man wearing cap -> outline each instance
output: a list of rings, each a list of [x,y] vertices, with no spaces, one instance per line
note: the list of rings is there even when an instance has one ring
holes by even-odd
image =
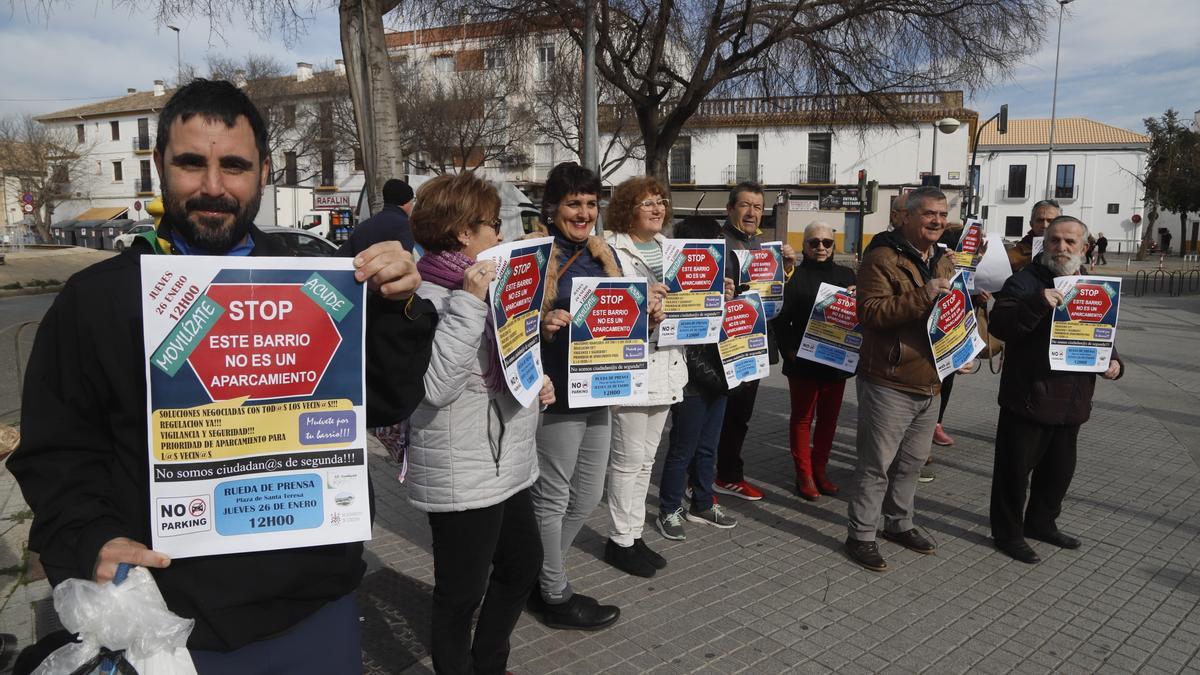
[[[384,185],[382,194],[384,205],[379,213],[359,223],[354,229],[350,237],[338,252],[342,255],[357,255],[374,244],[386,241],[400,241],[406,251],[412,252],[415,243],[408,220],[413,207],[414,190],[401,179],[390,179]]]

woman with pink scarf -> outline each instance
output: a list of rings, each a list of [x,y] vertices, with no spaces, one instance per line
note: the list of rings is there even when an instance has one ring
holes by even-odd
[[[538,402],[523,408],[506,388],[495,345],[494,326],[490,323],[485,294],[496,272],[492,262],[476,262],[476,255],[500,242],[499,198],[495,187],[470,173],[440,176],[421,186],[411,218],[414,237],[427,253],[417,263],[423,282],[417,293],[434,304],[439,317],[426,376],[424,399],[412,417],[407,480],[411,503],[429,515],[436,578],[433,596],[431,656],[438,673],[505,673],[510,636],[536,580],[542,561],[541,542],[528,490],[539,474],[535,438],[539,416]],[[540,396],[542,406],[554,402],[554,389],[547,378]],[[472,640],[472,616],[480,608]]]

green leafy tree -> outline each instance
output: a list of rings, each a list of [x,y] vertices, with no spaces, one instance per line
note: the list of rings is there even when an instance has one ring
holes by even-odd
[[[1151,139],[1147,162],[1147,173],[1145,181],[1148,218],[1140,256],[1144,256],[1145,249],[1154,236],[1160,209],[1178,214],[1180,226],[1178,249],[1182,255],[1187,252],[1187,213],[1200,211],[1200,132],[1189,128],[1180,122],[1177,111],[1169,109],[1159,118],[1145,118],[1144,123]]]

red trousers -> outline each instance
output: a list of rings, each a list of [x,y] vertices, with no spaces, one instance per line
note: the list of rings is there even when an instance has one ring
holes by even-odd
[[[788,377],[791,407],[790,422],[790,448],[796,467],[798,481],[804,476],[812,476],[814,471],[822,478],[831,452],[844,392],[846,380],[816,380],[797,377]]]

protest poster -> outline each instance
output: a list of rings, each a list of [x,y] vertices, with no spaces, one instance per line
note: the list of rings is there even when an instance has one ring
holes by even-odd
[[[986,345],[979,332],[972,302],[961,271],[951,278],[949,292],[937,297],[927,323],[927,329],[934,361],[941,380],[971,361]]]
[[[1089,276],[1058,276],[1054,281],[1056,289],[1063,294],[1063,301],[1053,312],[1049,349],[1050,366],[1052,370],[1102,373],[1108,369],[1116,337],[1121,281],[1119,277]]]
[[[777,316],[783,305],[785,275],[783,266],[782,249],[782,241],[763,242],[758,250],[735,250],[739,263],[739,286],[747,284],[748,290],[758,293],[766,313],[766,320],[772,320]]]
[[[962,270],[967,290],[973,292],[975,288],[975,273],[981,262],[987,247],[983,223],[976,219],[968,219],[964,226],[953,254],[956,269]]]
[[[855,295],[844,288],[823,282],[819,288],[797,355],[798,357],[825,364],[844,371],[852,373],[856,371],[862,339],[862,335],[857,316]]]
[[[992,293],[999,291],[1007,280],[1012,274],[1011,264],[1007,254],[1002,235],[995,233],[986,235],[987,245],[986,250],[973,275],[976,292],[985,291]]]
[[[1043,251],[1044,245],[1044,237],[1033,237],[1031,240],[1031,258],[1035,258]]]
[[[544,237],[501,244],[476,255],[476,261],[490,260],[496,264],[496,277],[489,286],[489,310],[495,331],[495,341],[507,388],[523,407],[528,406],[536,399],[541,389],[544,371],[540,351],[541,329],[541,309],[545,285],[545,270],[551,254],[552,237]]]
[[[725,303],[725,311],[718,348],[727,384],[731,389],[745,382],[762,379],[769,375],[769,364],[767,338],[766,315],[761,298],[757,292],[749,291]]]
[[[648,283],[645,278],[623,277],[577,277],[572,280],[570,304],[571,318],[569,329],[568,382],[568,405],[572,408],[605,405],[635,405],[645,403],[648,396]]]
[[[663,246],[664,281],[668,288],[668,293],[663,302],[665,318],[657,329],[658,345],[663,346],[714,343],[718,340],[723,315],[724,297],[724,264],[726,247],[723,239],[667,239]]]
[[[364,362],[365,286],[355,281],[351,259],[182,256],[144,256],[140,262],[149,450],[152,547],[177,558],[363,541],[371,538],[366,457]]]

